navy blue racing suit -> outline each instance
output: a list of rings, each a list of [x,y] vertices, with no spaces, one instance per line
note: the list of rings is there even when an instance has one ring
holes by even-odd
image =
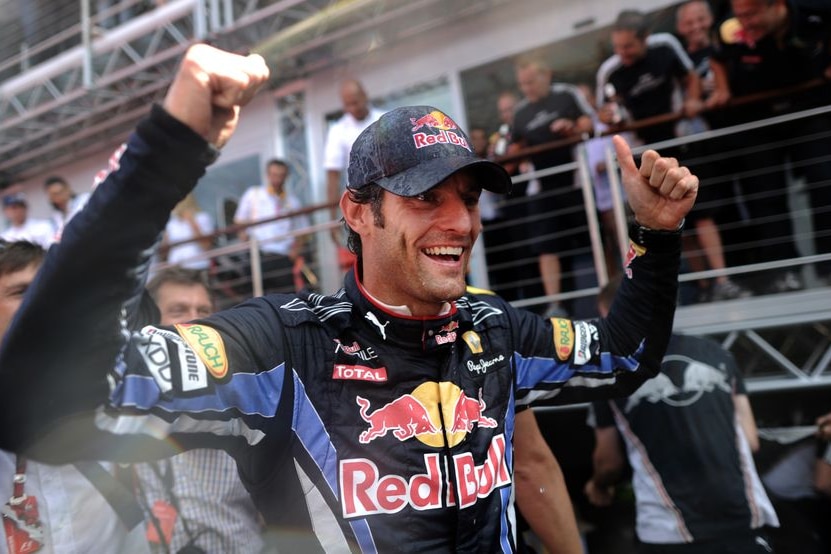
[[[8,335],[0,356],[3,385],[0,395],[0,447],[58,464],[77,459],[147,460],[195,447],[225,448],[237,461],[240,474],[271,530],[309,551],[512,552],[513,548],[512,451],[515,406],[539,400],[567,403],[627,394],[658,370],[669,337],[674,310],[680,245],[679,234],[634,230],[626,279],[607,319],[588,321],[543,318],[513,308],[497,296],[471,292],[452,303],[446,315],[406,318],[373,303],[352,271],[337,294],[274,295],[255,299],[192,324],[130,329],[124,321],[124,306],[141,290],[143,268],[173,206],[189,192],[215,155],[209,144],[157,107],[142,121],[110,173],[49,254]]]

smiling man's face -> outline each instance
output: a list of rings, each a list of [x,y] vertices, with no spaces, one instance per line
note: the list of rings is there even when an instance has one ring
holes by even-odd
[[[481,229],[478,202],[481,188],[464,169],[422,194],[412,197],[402,197],[388,192],[384,193],[381,210],[381,225],[377,225],[369,204],[361,206],[362,214],[356,230],[361,235],[363,272],[362,281],[368,292],[387,304],[408,306],[414,315],[435,315],[444,303],[458,298],[465,293],[465,280],[471,249]]]

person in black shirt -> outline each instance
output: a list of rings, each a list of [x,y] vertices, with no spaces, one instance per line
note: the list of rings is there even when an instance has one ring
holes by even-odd
[[[541,190],[537,200],[529,203],[529,223],[538,239],[532,245],[539,258],[540,273],[546,295],[557,295],[562,289],[563,265],[569,266],[575,255],[588,248],[586,228],[587,224],[581,189],[574,187],[574,171],[566,171],[540,178]],[[535,146],[592,132],[591,108],[574,85],[552,82],[551,72],[542,61],[535,59],[522,59],[516,66],[517,82],[525,98],[516,107],[513,131],[514,148]],[[536,170],[548,168],[573,162],[572,146],[568,145],[533,154],[530,159]],[[564,315],[564,310],[554,301],[546,310],[546,315]]]
[[[792,93],[769,100],[729,109],[730,123],[740,123],[828,105],[831,94],[831,85],[827,80],[831,75],[831,4],[814,0],[731,0],[733,14],[718,25],[716,48],[711,60],[718,94],[710,105],[723,105],[730,98],[779,89],[816,80],[819,85],[797,93]],[[736,158],[742,188],[753,223],[754,235],[763,240],[763,248],[757,248],[758,258],[750,261],[764,262],[796,256],[785,177],[782,167],[789,158],[794,175],[805,179],[814,211],[826,209],[831,203],[831,164],[824,160],[831,148],[828,130],[831,125],[831,116],[826,112],[779,125],[765,127],[735,136],[734,146],[747,152]],[[814,248],[817,253],[831,252],[831,218],[814,212]],[[771,290],[776,292],[801,288],[801,282],[791,271],[774,278]],[[826,280],[831,276],[831,262],[817,264],[817,272]],[[776,168],[773,174],[759,168]]]
[[[611,38],[614,54],[602,63],[597,72],[597,105],[600,106],[598,115],[604,123],[612,125],[619,123],[612,107],[612,101],[622,102],[632,120],[636,121],[677,111],[673,103],[673,97],[678,85],[682,84],[685,90],[682,110],[685,116],[692,117],[698,114],[702,108],[700,79],[693,69],[692,63],[675,37],[667,33],[649,34],[645,16],[638,11],[626,10],[620,13],[612,29]],[[638,135],[646,144],[675,138],[674,121],[638,129]]]
[[[731,353],[711,339],[673,333],[659,374],[628,397],[592,403],[589,422],[595,429],[594,471],[584,490],[591,503],[600,506],[608,505],[614,497],[614,486],[625,478],[626,457],[632,469],[632,482],[636,499],[638,554],[763,554],[771,552],[764,534],[764,526],[779,526],[778,518],[757,474],[752,455],[759,447],[756,425],[741,373]],[[613,281],[600,292],[598,306],[601,314],[608,312],[619,281]]]
[[[718,159],[718,147],[714,139],[684,144],[685,156],[707,156],[706,161],[695,165],[702,182],[698,206],[688,215],[687,225],[694,232],[685,234],[685,247],[692,271],[723,270],[727,267],[721,231],[717,225],[716,218],[724,215],[735,202],[731,185],[722,176],[730,171]],[[676,12],[676,30],[683,40],[686,51],[701,82],[703,94],[708,97],[713,93],[714,85],[709,59],[713,51],[711,36],[713,17],[709,5],[703,0],[692,0],[679,6]],[[725,275],[719,275],[713,279],[712,285],[706,278],[698,280],[698,301],[716,301],[748,297],[752,293]],[[682,120],[678,126],[678,135],[689,135],[707,130],[709,125],[713,125],[708,116]]]

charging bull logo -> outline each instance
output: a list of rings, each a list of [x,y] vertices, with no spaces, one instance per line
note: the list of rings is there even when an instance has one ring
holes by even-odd
[[[660,402],[676,407],[688,406],[693,404],[705,394],[717,391],[727,394],[732,394],[733,387],[724,368],[718,369],[712,366],[682,355],[667,355],[663,360],[662,372],[653,378],[648,380],[627,399],[625,411],[629,412],[645,400],[653,404]],[[680,379],[681,385],[675,385]]]
[[[415,132],[426,126],[432,128],[442,130],[458,129],[458,127],[450,117],[443,113],[437,110],[418,118],[409,118],[413,127],[410,131]]]
[[[497,423],[495,419],[483,415],[486,405],[482,398],[480,389],[478,399],[468,397],[462,390],[454,406],[451,433],[463,432],[468,433],[472,431],[475,425],[480,427],[493,428],[497,427]]]
[[[442,447],[446,444],[453,446],[459,443],[477,427],[488,428],[498,428],[498,421],[494,418],[484,415],[487,408],[480,389],[477,397],[469,397],[455,384],[448,382],[427,382],[416,388],[412,393],[403,395],[372,411],[370,401],[360,396],[356,397],[360,417],[370,426],[357,437],[360,443],[367,444],[390,433],[397,439],[402,441],[414,438],[425,444],[435,447]]]
[[[419,149],[435,145],[452,145],[459,146],[471,151],[471,149],[466,138],[457,125],[450,117],[440,111],[436,110],[418,118],[410,118],[410,122],[412,126],[413,137],[415,148]],[[435,132],[425,132],[425,130],[431,130]]]
[[[360,417],[371,426],[359,436],[359,441],[363,444],[367,444],[391,431],[396,438],[402,441],[426,433],[438,433],[439,429],[431,421],[426,408],[412,395],[407,394],[398,398],[369,414],[370,402],[359,396],[355,398],[360,408]]]

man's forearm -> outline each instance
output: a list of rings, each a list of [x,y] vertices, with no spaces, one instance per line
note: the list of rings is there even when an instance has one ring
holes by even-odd
[[[540,432],[533,412],[529,409],[517,414],[516,418],[515,447],[515,488],[517,505],[533,531],[540,539],[551,554],[581,554],[582,547],[574,513],[561,468]]]

